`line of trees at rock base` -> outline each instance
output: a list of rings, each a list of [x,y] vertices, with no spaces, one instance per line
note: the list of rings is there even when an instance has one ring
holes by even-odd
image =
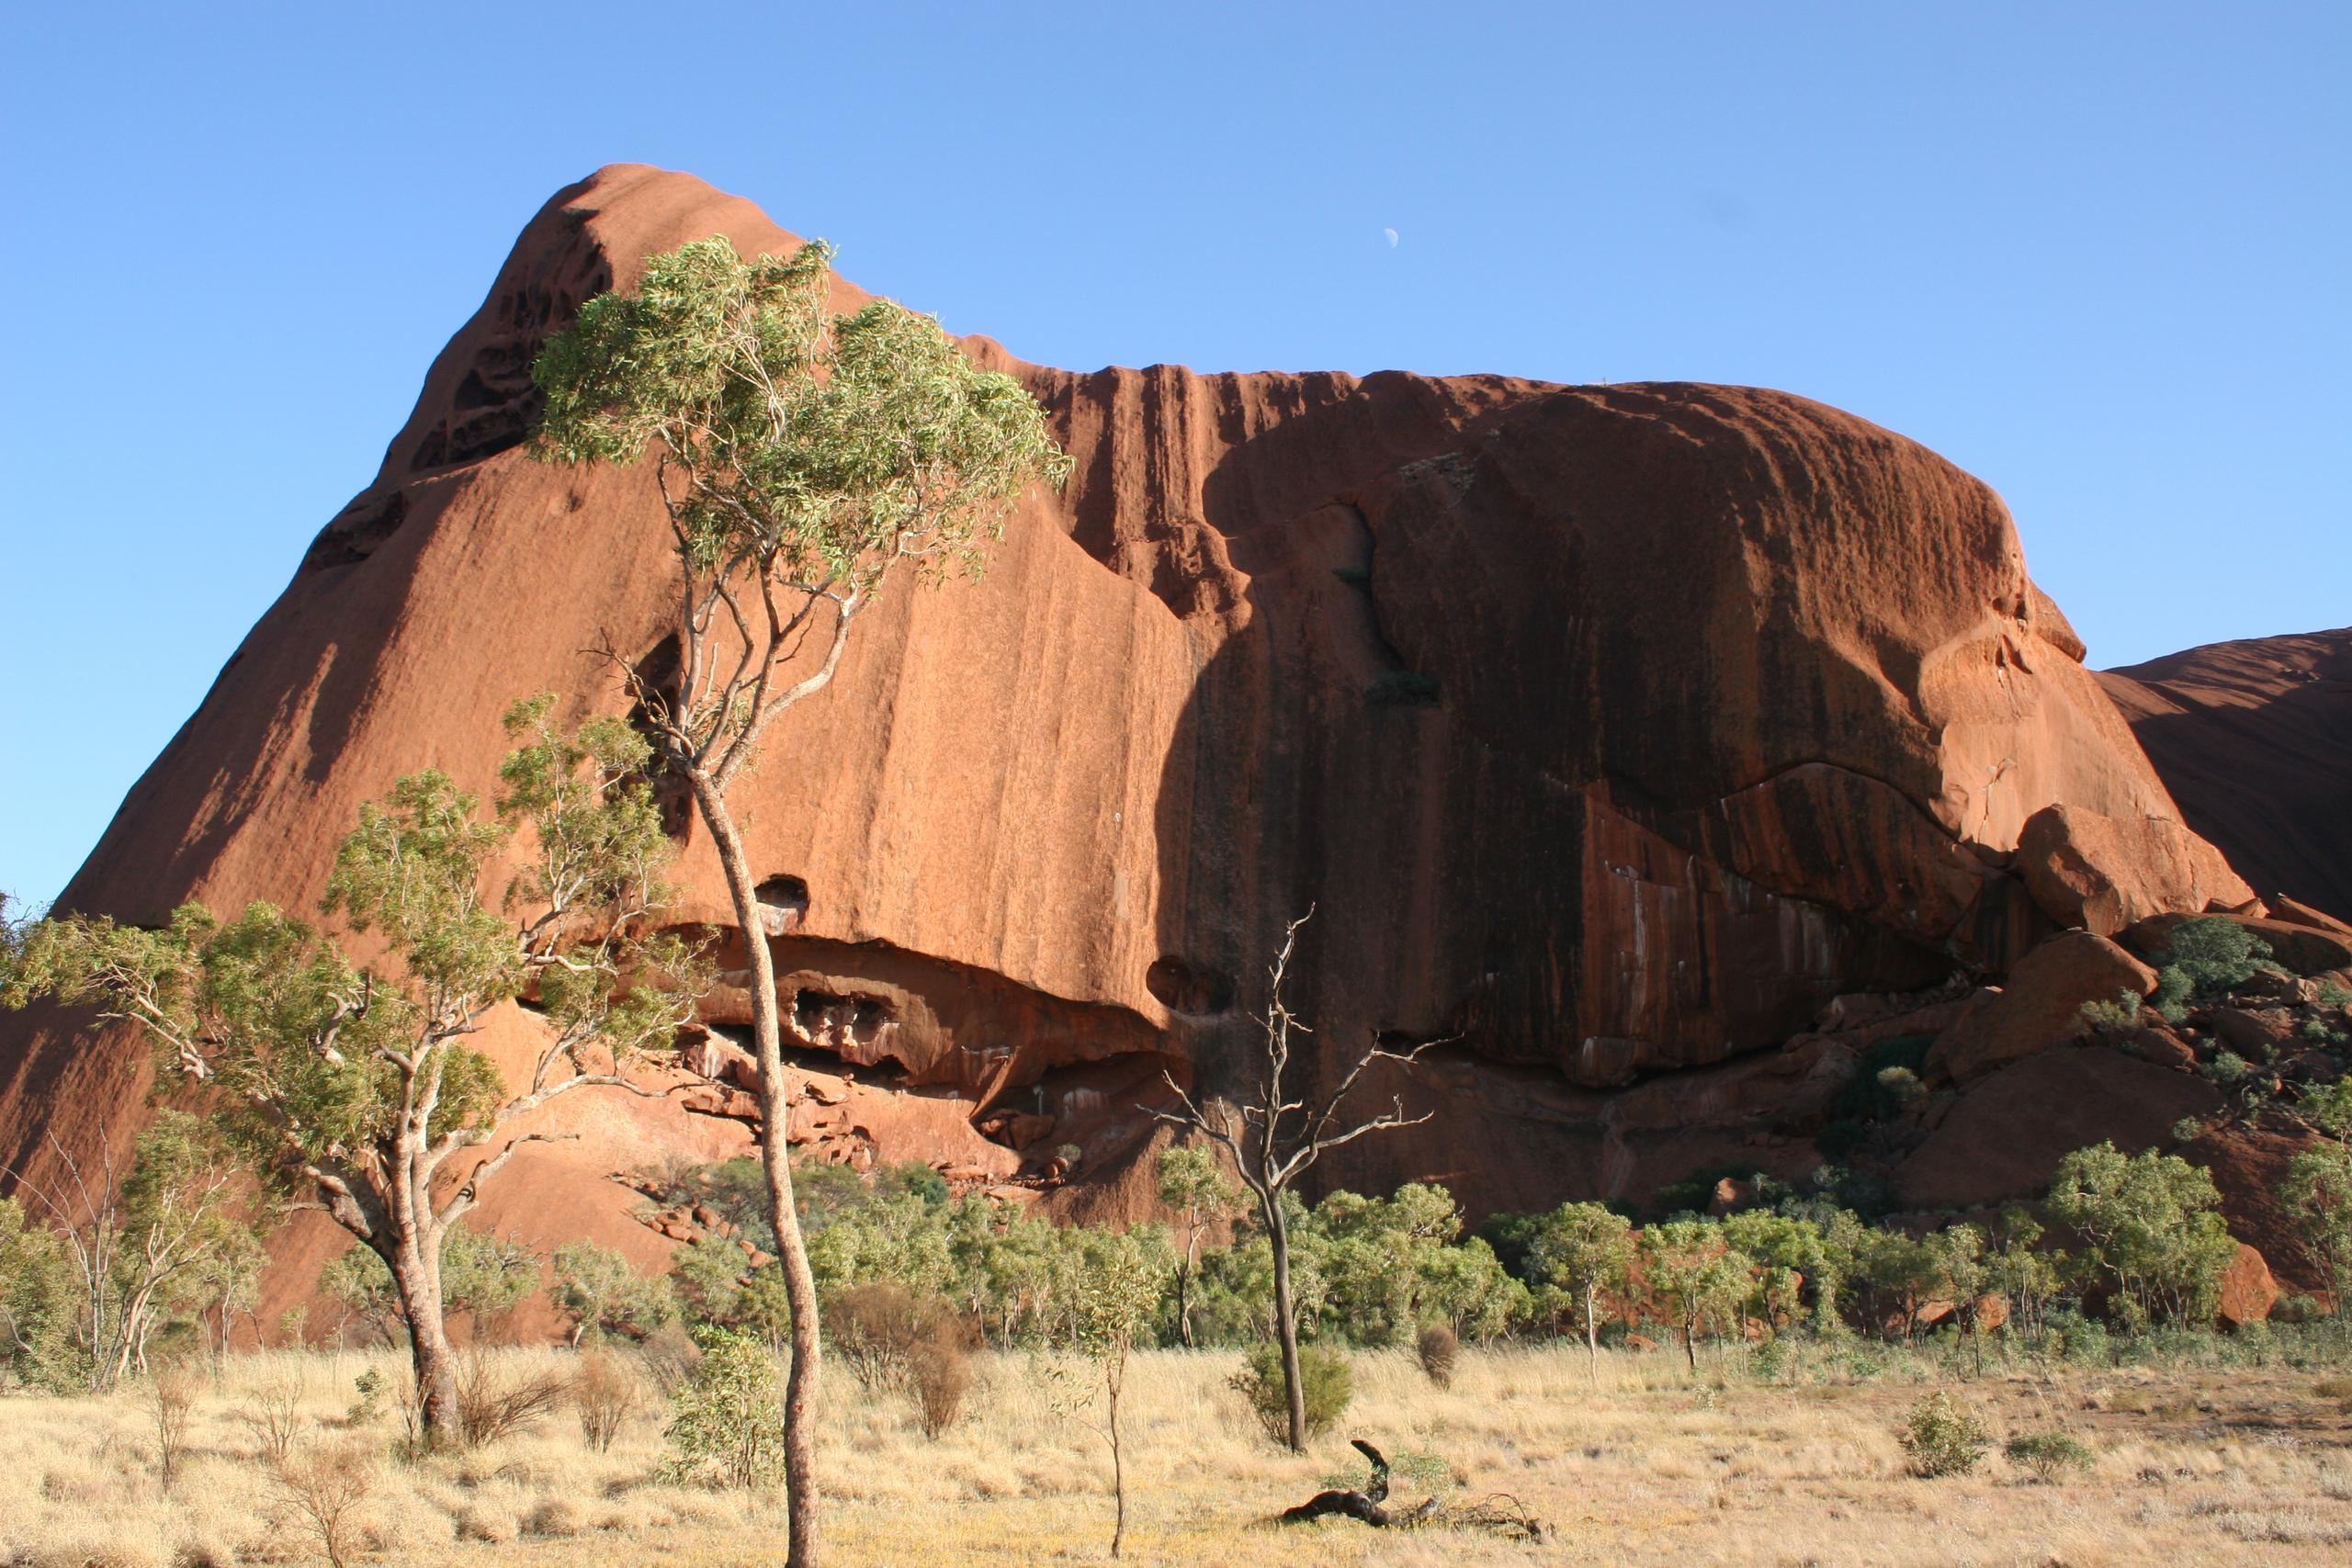
[[[1671,1343],[1697,1367],[1702,1350],[1790,1337],[1951,1337],[1980,1353],[1986,1337],[2028,1347],[2095,1323],[2123,1334],[2211,1325],[2237,1254],[2209,1174],[2173,1155],[2099,1145],[2067,1156],[2041,1202],[1932,1229],[1872,1223],[1834,1201],[1834,1170],[1795,1189],[1755,1179],[1748,1206],[1719,1216],[1684,1212],[1638,1225],[1616,1207],[1572,1201],[1541,1213],[1496,1214],[1471,1233],[1444,1187],[1412,1182],[1382,1198],[1335,1190],[1311,1204],[1286,1194],[1301,1335],[1309,1344],[1419,1348],[1424,1336],[1475,1342],[1555,1337]],[[933,1346],[1070,1347],[1084,1339],[1103,1278],[1144,1281],[1133,1337],[1136,1346],[1250,1347],[1274,1337],[1270,1245],[1208,1149],[1166,1147],[1158,1167],[1172,1223],[1114,1228],[1056,1224],[1020,1202],[951,1190],[935,1169],[917,1163],[863,1175],[831,1163],[800,1168],[801,1214],[830,1332],[856,1368],[875,1361],[875,1337],[899,1336],[901,1359]],[[119,1202],[78,1227],[44,1224],[19,1200],[0,1200],[0,1364],[16,1382],[98,1390],[145,1367],[159,1345],[225,1351],[234,1319],[251,1320],[264,1252],[232,1180],[237,1164],[195,1117],[169,1111],[140,1140]],[[643,1174],[651,1202],[692,1202],[710,1222],[662,1274],[640,1273],[615,1250],[579,1241],[544,1256],[514,1241],[458,1225],[443,1241],[443,1304],[482,1337],[543,1283],[579,1342],[718,1333],[784,1346],[790,1328],[752,1159]],[[335,1319],[251,1326],[255,1337],[403,1343],[409,1331],[401,1296],[375,1254],[356,1247],[325,1267],[320,1284]],[[2299,1157],[2280,1194],[2312,1253],[2335,1270],[2337,1303],[2352,1286],[2352,1147],[2330,1138]],[[2352,1079],[2313,1107],[2338,1133],[2352,1127]],[[2307,1320],[2333,1309],[2324,1297],[2287,1297],[2281,1317]]]

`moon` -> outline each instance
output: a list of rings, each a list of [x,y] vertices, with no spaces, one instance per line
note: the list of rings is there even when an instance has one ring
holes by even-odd
[[[1399,244],[1399,235],[1397,231],[1393,228],[1384,228],[1383,232],[1389,248],[1395,249]]]

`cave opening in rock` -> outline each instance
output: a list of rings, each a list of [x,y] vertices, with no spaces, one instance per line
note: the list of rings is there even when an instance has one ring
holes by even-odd
[[[1174,955],[1163,955],[1147,969],[1146,987],[1157,999],[1172,1010],[1193,1016],[1208,1016],[1227,1011],[1233,1004],[1236,987],[1233,978],[1220,970],[1193,964]]]
[[[801,926],[809,908],[809,891],[805,880],[796,875],[775,874],[763,881],[753,889],[764,933],[772,938],[786,935]]]
[[[793,1001],[793,1020],[799,1034],[815,1043],[837,1047],[872,1044],[893,1018],[889,1003],[873,996],[844,996],[808,987],[798,992]]]

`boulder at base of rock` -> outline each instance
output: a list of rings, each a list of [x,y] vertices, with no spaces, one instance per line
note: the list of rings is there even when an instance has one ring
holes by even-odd
[[[1990,1003],[1964,1014],[1939,1034],[1925,1061],[1929,1075],[1964,1083],[2086,1032],[2080,1011],[2086,1002],[2114,1003],[2123,992],[2144,998],[2156,988],[2157,975],[2108,938],[2086,931],[2069,931],[2042,942],[2015,966],[2004,989]]]
[[[2253,1247],[2239,1243],[2235,1258],[2222,1273],[2215,1317],[2222,1326],[2232,1329],[2267,1320],[2280,1293],[2264,1256]]]
[[[2255,898],[2254,891],[2233,871],[2220,852],[2179,822],[2156,816],[2121,819],[2065,804],[2052,804],[2034,814],[2022,827],[2014,865],[2040,908],[2059,924],[2109,936],[2137,921],[2161,913],[2241,906]]]
[[[2267,944],[2278,964],[2298,976],[2315,976],[2352,966],[2352,935],[2278,919],[2231,914],[2200,917],[2167,913],[2143,919],[2126,929],[2119,938],[2125,946],[2158,964],[2165,962],[2171,932],[2191,918],[2222,919],[2243,927]]]
[[[1919,1209],[1971,1209],[2041,1197],[2059,1161],[2076,1149],[2110,1140],[2128,1153],[2169,1144],[2171,1127],[2185,1117],[2209,1117],[2222,1103],[2220,1091],[2201,1077],[2141,1061],[2111,1049],[2095,1046],[2046,1052],[2002,1069],[1966,1088],[1930,1134],[1893,1173],[1905,1206]]]

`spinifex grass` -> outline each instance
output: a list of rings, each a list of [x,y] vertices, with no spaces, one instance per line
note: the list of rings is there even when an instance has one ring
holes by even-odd
[[[1868,1381],[1854,1381],[1849,1358],[1809,1352],[1760,1384],[1740,1351],[1690,1377],[1677,1356],[1605,1352],[1597,1387],[1577,1345],[1464,1350],[1451,1388],[1434,1388],[1407,1350],[1355,1355],[1357,1399],[1335,1431],[1301,1458],[1272,1447],[1227,1385],[1235,1353],[1139,1353],[1128,1382],[1129,1562],[1256,1567],[1519,1563],[1931,1564],[2335,1563],[2352,1545],[2352,1416],[2314,1389],[2327,1374],[2294,1366],[2025,1367],[1963,1383],[1927,1359],[1884,1352]],[[640,1410],[602,1454],[589,1450],[569,1409],[490,1448],[405,1464],[391,1457],[399,1419],[346,1429],[354,1379],[369,1365],[398,1378],[398,1358],[323,1353],[242,1357],[199,1386],[173,1487],[159,1484],[150,1405],[137,1388],[103,1399],[14,1395],[0,1401],[0,1563],[124,1565],[316,1557],[242,1413],[291,1381],[300,1388],[296,1453],[370,1440],[385,1457],[358,1511],[365,1552],[390,1564],[730,1565],[770,1558],[784,1526],[779,1496],[660,1484],[662,1408]],[[967,1415],[927,1441],[902,1399],[866,1402],[846,1376],[831,1383],[825,1431],[833,1561],[842,1564],[1012,1565],[1099,1560],[1110,1538],[1107,1456],[1091,1430],[1056,1413],[1041,1364],[1022,1354],[982,1355]],[[1266,1521],[1337,1473],[1361,1474],[1347,1438],[1444,1460],[1397,1483],[1399,1497],[1455,1479],[1454,1498],[1505,1493],[1552,1527],[1542,1548],[1471,1534],[1374,1531],[1345,1520],[1285,1529]],[[1973,1476],[1912,1480],[1895,1436],[1909,1410],[1938,1386],[1978,1414],[1995,1438],[2064,1429],[2090,1448],[2094,1468],[2043,1483],[1996,1452]],[[573,1369],[570,1351],[506,1350],[516,1373]]]

